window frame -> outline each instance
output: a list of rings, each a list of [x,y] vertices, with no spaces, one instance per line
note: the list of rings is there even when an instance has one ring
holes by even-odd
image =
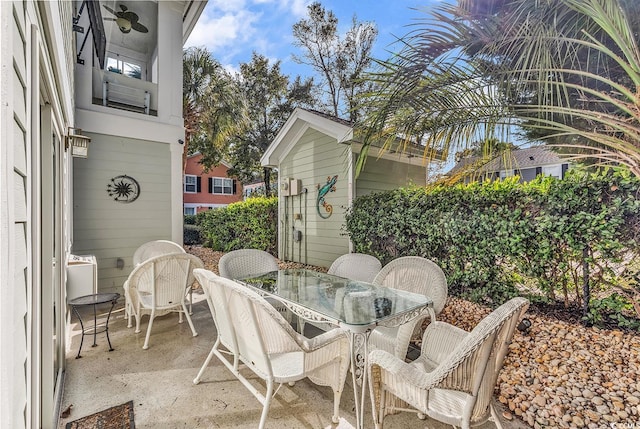
[[[184,176],[183,187],[183,192],[186,193],[194,194],[198,192],[197,189],[197,177],[199,176],[189,174],[185,174]],[[187,183],[187,179],[193,179],[193,183]],[[188,190],[187,186],[193,186],[193,190]]]

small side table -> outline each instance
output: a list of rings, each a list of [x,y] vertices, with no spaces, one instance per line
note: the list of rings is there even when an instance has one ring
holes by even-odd
[[[80,346],[76,359],[81,358],[81,352],[83,344],[84,336],[88,334],[93,334],[94,341],[92,347],[96,347],[96,337],[97,333],[105,332],[109,346],[109,352],[114,350],[110,342],[108,330],[108,325],[111,313],[120,296],[120,293],[99,293],[78,297],[69,301],[69,304],[79,320],[81,326],[82,334]],[[93,326],[85,328],[83,321],[77,307],[87,306],[92,304],[93,308]],[[111,306],[104,326],[97,326],[97,318],[96,305],[105,304],[111,302]]]

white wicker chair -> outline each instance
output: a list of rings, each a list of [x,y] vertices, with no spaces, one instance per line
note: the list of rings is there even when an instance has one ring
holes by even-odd
[[[186,253],[183,247],[176,243],[168,240],[156,240],[154,241],[146,242],[137,248],[133,255],[132,260],[134,268],[141,264],[143,262],[151,258],[158,256],[175,253]],[[125,295],[125,309],[124,316],[127,320],[127,327],[132,328],[132,312],[130,308],[130,303],[126,294]],[[190,307],[192,304],[192,295],[190,290]]]
[[[408,256],[394,259],[382,268],[373,281],[373,284],[425,295],[433,301],[433,307],[428,309],[431,322],[435,321],[437,316],[445,306],[448,294],[446,278],[439,266],[429,259],[415,256]],[[416,318],[410,322],[394,328],[378,327],[371,334],[369,341],[371,349],[380,349],[385,350],[401,359],[405,359],[411,338],[420,328],[426,316],[421,318]]]
[[[366,282],[372,282],[375,277],[381,269],[382,266],[379,260],[373,256],[359,253],[350,253],[341,256],[336,259],[328,269],[328,274],[334,275],[347,278],[354,280]]]
[[[134,267],[151,258],[157,256],[174,253],[186,253],[183,247],[176,243],[168,240],[155,240],[143,244],[137,248],[133,255],[133,263]]]
[[[287,321],[261,296],[248,288],[230,280],[218,276],[206,270],[196,270],[196,275],[208,296],[207,300],[214,318],[218,334],[217,340],[194,381],[198,384],[213,355],[217,356],[221,361],[263,405],[259,428],[264,427],[272,398],[277,392],[280,386],[275,389],[275,384],[291,383],[308,377],[312,381],[317,384],[331,387],[334,393],[333,423],[338,423],[339,405],[350,361],[348,340],[342,331],[335,329],[310,340],[294,331]],[[260,391],[242,375],[239,369],[240,361],[266,382],[266,394]],[[230,354],[234,356],[231,360],[224,356]],[[221,345],[225,347],[229,353],[221,349]]]
[[[485,422],[493,417],[495,424],[500,426],[491,402],[496,381],[519,319],[529,306],[525,298],[514,298],[498,308],[482,320],[470,333],[451,325],[440,321],[430,323],[423,336],[422,355],[412,363],[408,363],[382,350],[374,350],[369,354],[368,366],[373,414],[376,429],[382,429],[385,416],[400,411],[411,411],[457,427],[468,428]]]
[[[194,280],[193,269],[203,267],[202,261],[194,255],[183,253],[174,253],[167,255],[162,255],[146,260],[135,268],[129,276],[124,286],[125,294],[131,305],[131,310],[136,319],[136,333],[140,332],[140,322],[143,314],[150,314],[149,321],[143,349],[147,349],[154,318],[170,312],[179,312],[179,323],[182,323],[182,316],[184,312],[194,337],[197,335],[185,303],[186,295],[189,291]]]
[[[274,256],[265,251],[257,249],[239,249],[225,254],[219,259],[218,266],[220,276],[232,280],[249,276],[262,274],[273,271],[277,271],[279,268],[277,260]],[[291,324],[292,318],[291,313],[284,304],[275,299],[267,299]]]

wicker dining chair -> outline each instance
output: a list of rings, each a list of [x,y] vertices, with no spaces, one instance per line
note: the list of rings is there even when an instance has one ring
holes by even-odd
[[[339,406],[350,361],[348,340],[341,330],[335,329],[312,339],[307,338],[297,333],[277,310],[261,296],[249,288],[205,270],[196,270],[195,274],[203,287],[218,331],[218,338],[193,383],[198,384],[211,359],[215,355],[264,406],[258,427],[262,429],[265,424],[271,401],[283,383],[290,383],[307,378],[319,385],[332,387],[334,397],[332,422],[338,423]],[[240,371],[240,362],[266,382],[266,393],[255,387]]]
[[[277,271],[279,268],[277,260],[274,256],[265,251],[257,249],[239,249],[225,254],[219,259],[218,268],[220,276],[231,280],[262,274],[273,271]],[[292,315],[285,305],[275,299],[267,299],[291,324],[292,319]]]
[[[529,302],[523,298],[514,298],[488,314],[470,333],[441,321],[432,322],[427,326],[423,338],[421,355],[410,364],[383,350],[375,350],[370,353],[368,363],[370,390],[375,428],[382,429],[385,416],[400,411],[418,412],[419,417],[428,416],[441,422],[465,429],[493,419],[496,425],[501,426],[491,402],[496,381],[518,322],[528,308]]]
[[[183,247],[177,243],[167,240],[155,240],[153,241],[147,242],[139,246],[134,253],[132,259],[134,269],[143,262],[154,257],[174,253],[186,253]],[[126,294],[125,295],[125,305],[124,318],[127,319],[127,327],[131,328],[133,313],[131,310],[131,304]],[[192,291],[189,292],[190,302],[190,310],[192,305]]]
[[[436,320],[436,316],[441,312],[445,305],[448,294],[446,278],[439,266],[429,259],[413,256],[396,258],[383,267],[373,280],[374,284],[424,295],[433,301],[433,305],[428,310],[428,316],[432,322]],[[414,319],[410,322],[394,328],[378,327],[371,333],[369,344],[372,349],[383,349],[404,360],[406,356],[411,338],[415,334],[419,335],[418,331],[427,316]]]
[[[354,280],[371,283],[382,267],[381,262],[373,256],[360,253],[349,253],[340,256],[330,266],[327,273],[338,276],[348,278]]]
[[[140,322],[144,314],[149,314],[149,320],[143,349],[148,349],[150,335],[154,319],[169,312],[179,312],[179,323],[182,323],[182,314],[186,317],[194,337],[197,335],[185,303],[186,295],[189,291],[194,280],[193,270],[204,266],[201,260],[195,256],[185,253],[175,253],[167,255],[162,255],[146,260],[135,268],[129,276],[124,286],[125,294],[131,305],[131,310],[136,320],[136,333],[140,332]]]

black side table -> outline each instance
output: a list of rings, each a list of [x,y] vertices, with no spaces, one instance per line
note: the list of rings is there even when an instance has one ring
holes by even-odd
[[[94,341],[92,347],[96,347],[96,337],[97,333],[105,332],[109,346],[109,352],[114,350],[110,342],[108,328],[109,319],[112,311],[120,296],[120,293],[99,293],[78,297],[68,302],[69,304],[79,320],[81,326],[82,334],[80,346],[76,359],[81,358],[81,353],[84,337],[87,334],[93,334]],[[80,314],[77,307],[86,306],[91,304],[93,307],[93,326],[85,328]],[[111,306],[104,326],[97,326],[97,317],[96,306],[102,304],[108,303],[111,302]]]

